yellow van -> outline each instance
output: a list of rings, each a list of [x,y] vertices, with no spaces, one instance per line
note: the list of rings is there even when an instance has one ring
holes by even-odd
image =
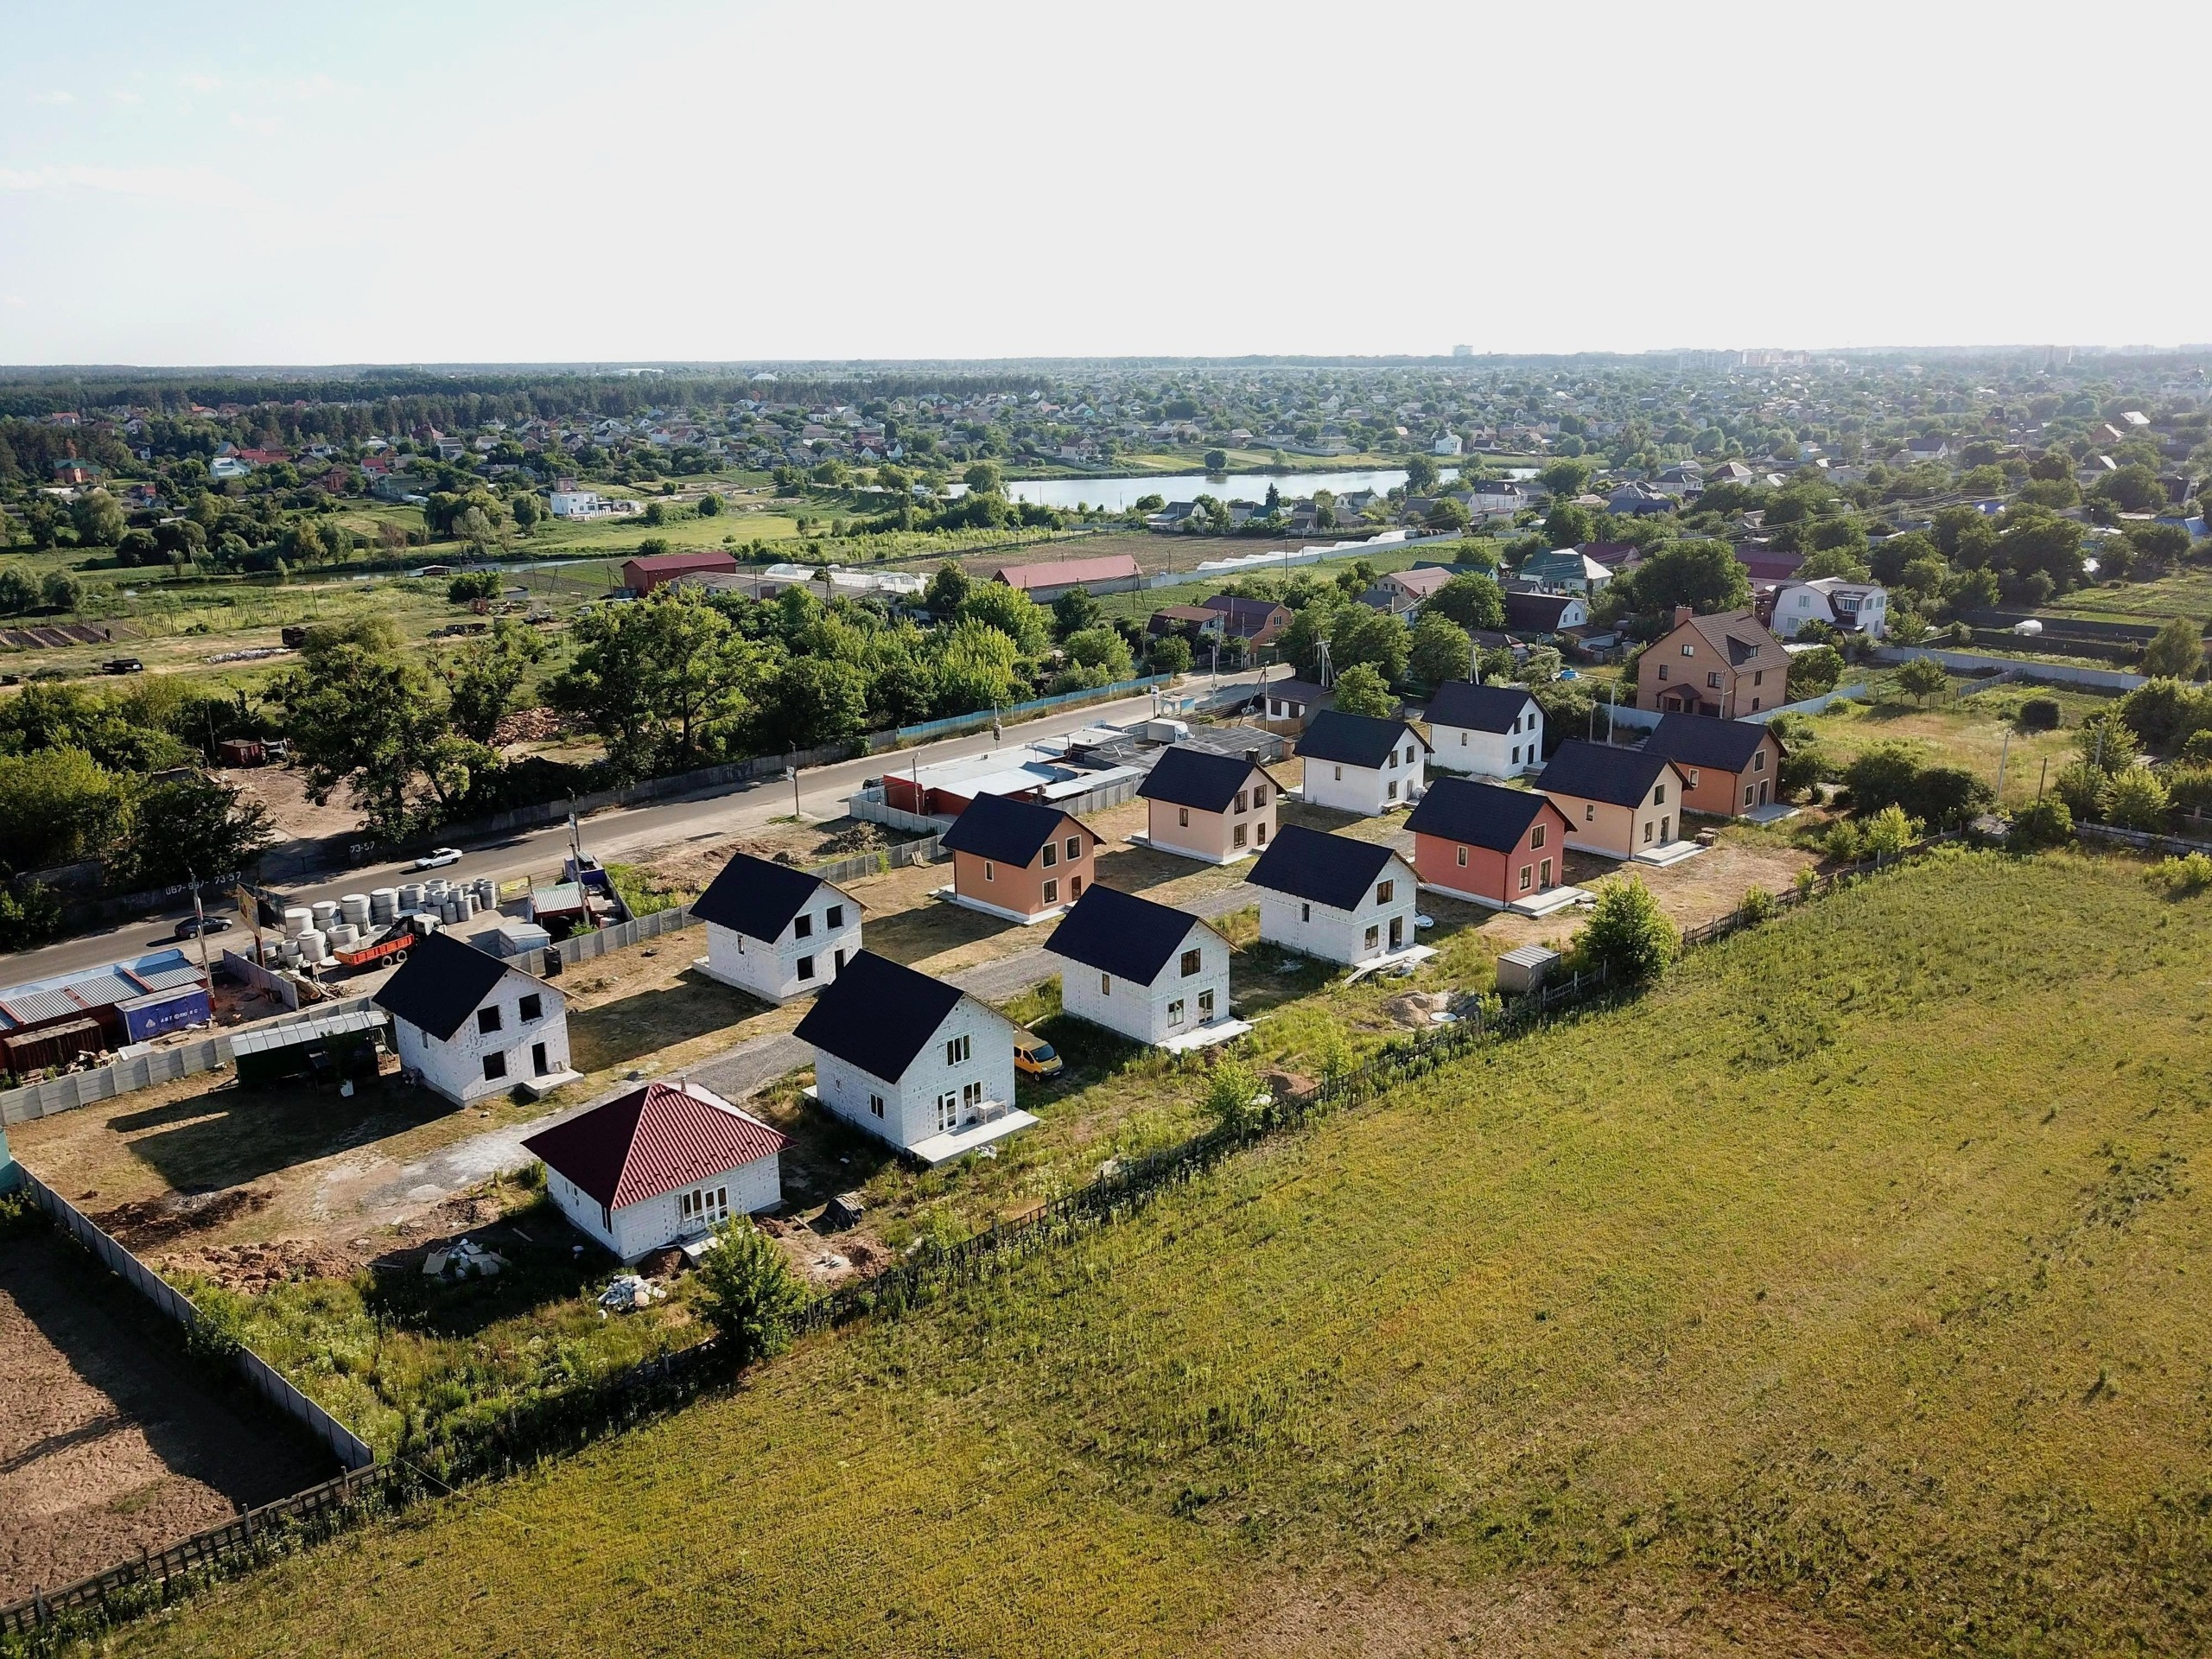
[[[1064,1061],[1051,1045],[1027,1030],[1018,1030],[1014,1039],[1014,1061],[1018,1073],[1038,1078],[1047,1078],[1059,1074],[1064,1069]]]

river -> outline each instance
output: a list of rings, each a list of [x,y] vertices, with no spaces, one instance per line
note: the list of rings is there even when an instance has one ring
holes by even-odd
[[[1068,510],[1080,504],[1112,512],[1128,511],[1143,496],[1158,495],[1166,502],[1188,501],[1205,493],[1222,500],[1263,501],[1271,484],[1279,489],[1286,501],[1325,489],[1339,495],[1364,489],[1383,493],[1406,483],[1408,475],[1402,468],[1321,473],[1201,474],[1009,480],[1005,488],[1012,499]],[[1457,467],[1442,467],[1442,477],[1456,477]]]

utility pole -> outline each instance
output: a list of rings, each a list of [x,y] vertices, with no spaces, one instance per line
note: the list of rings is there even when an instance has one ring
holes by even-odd
[[[2047,784],[2049,766],[2049,757],[2045,756],[2043,760],[2036,799],[2039,804],[2044,798],[2044,790]]]
[[[1995,785],[1996,805],[2001,811],[2006,761],[2009,753],[2009,744],[2011,733],[2009,726],[2004,734]]]
[[[803,817],[800,806],[800,793],[798,778],[798,769],[796,765],[787,765],[785,775],[791,783],[793,791],[793,816],[795,822]]]
[[[195,872],[188,866],[188,870],[197,925],[195,935],[203,978],[208,978],[212,983],[207,957],[206,917]]]

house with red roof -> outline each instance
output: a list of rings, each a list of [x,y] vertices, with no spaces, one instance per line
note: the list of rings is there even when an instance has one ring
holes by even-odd
[[[1049,604],[1069,590],[1080,586],[1091,594],[1133,590],[1141,584],[1143,575],[1134,555],[1122,554],[1001,567],[995,571],[993,580],[1024,592],[1039,603]]]
[[[547,1191],[561,1211],[579,1230],[628,1263],[654,1250],[697,1239],[729,1217],[772,1209],[781,1202],[779,1155],[790,1142],[785,1135],[700,1085],[688,1081],[673,1084],[654,1082],[531,1135],[522,1143],[545,1164]]]

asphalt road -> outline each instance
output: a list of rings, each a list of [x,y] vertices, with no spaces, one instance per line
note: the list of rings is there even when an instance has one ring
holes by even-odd
[[[748,785],[712,794],[601,812],[582,821],[585,849],[604,860],[626,859],[692,840],[717,839],[762,825],[794,810],[791,785],[780,781]],[[1150,714],[1153,700],[1147,696],[1079,707],[1006,728],[1002,741],[986,731],[902,751],[872,754],[800,773],[797,808],[804,816],[826,819],[843,816],[845,801],[867,779],[914,761],[925,765],[1072,731],[1090,724],[1125,721]],[[99,965],[171,944],[173,922],[191,912],[186,905],[162,914],[0,958],[0,982],[18,982]],[[452,880],[486,878],[502,880],[556,869],[568,848],[567,826],[556,825],[465,848],[462,860],[435,873]],[[295,902],[311,902],[416,879],[411,861],[364,866],[328,879],[278,889]],[[1274,667],[1221,676],[1220,685],[1254,683],[1288,671]],[[211,961],[239,930],[209,939]],[[1202,694],[1213,684],[1207,676],[1192,675],[1185,686]]]

